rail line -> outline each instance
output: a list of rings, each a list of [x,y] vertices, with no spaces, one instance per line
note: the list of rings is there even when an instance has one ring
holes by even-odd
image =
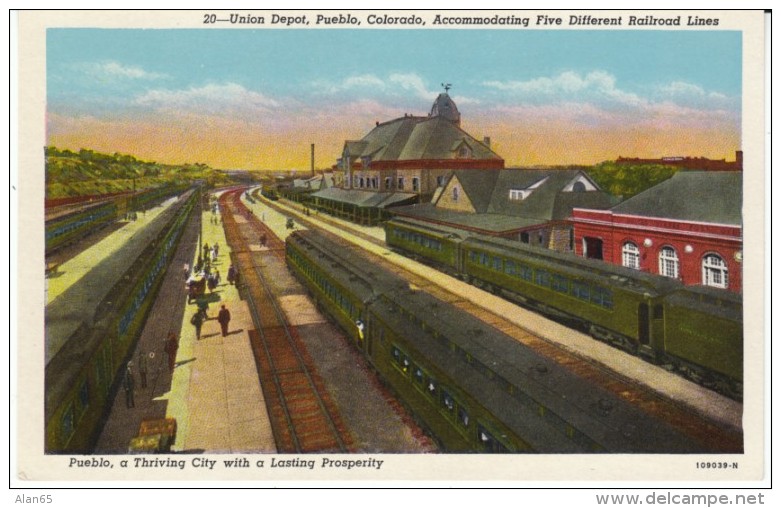
[[[321,379],[317,374],[295,327],[290,326],[259,266],[264,260],[284,264],[284,243],[253,216],[240,201],[241,190],[222,195],[223,221],[227,240],[239,272],[246,297],[257,328],[250,335],[261,383],[267,401],[273,431],[278,451],[282,453],[333,452],[351,452],[352,441]],[[266,245],[263,251],[253,250],[245,235],[266,236]],[[236,220],[237,215],[243,217],[241,226]]]
[[[725,425],[704,414],[700,414],[679,401],[671,399],[595,361],[564,349],[553,341],[532,333],[438,284],[408,271],[377,254],[366,251],[366,255],[385,268],[402,276],[416,286],[445,301],[450,302],[550,358],[558,363],[563,364],[577,374],[621,396],[652,417],[662,419],[684,431],[694,439],[716,450],[726,453],[742,452],[743,446],[742,430]],[[327,218],[317,216],[318,219],[360,238],[385,247],[383,243],[368,235],[355,231]],[[296,220],[310,227],[322,229],[311,219],[297,215]],[[265,204],[289,216],[282,207],[262,197]],[[331,234],[339,243],[347,240]]]

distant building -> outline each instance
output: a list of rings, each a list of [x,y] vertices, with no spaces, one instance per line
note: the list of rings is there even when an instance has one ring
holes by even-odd
[[[387,216],[384,211],[387,207],[413,202],[428,201],[455,170],[493,170],[504,168],[504,160],[491,150],[489,137],[480,141],[461,129],[461,115],[455,103],[446,92],[439,94],[427,116],[408,115],[375,125],[361,140],[346,140],[341,156],[334,167],[335,188],[314,194],[315,206],[329,213],[337,214],[358,222],[373,223]]]
[[[733,172],[680,171],[668,180],[607,210],[576,208],[572,216],[575,249],[578,255],[678,279],[688,285],[704,285],[724,288],[738,293],[742,292],[742,174]]]
[[[539,170],[505,169],[501,170],[473,171],[465,170],[456,171],[430,203],[394,208],[392,213],[425,221],[489,235],[502,237],[561,251],[572,251],[572,225],[568,220],[574,207],[608,208],[616,203],[614,198],[600,189],[598,185],[581,170]]]
[[[619,164],[655,164],[673,166],[685,169],[703,171],[742,171],[743,167],[743,151],[736,151],[736,157],[735,161],[728,162],[726,159],[714,160],[701,157],[675,156],[669,156],[658,159],[647,159],[619,157],[616,161]]]
[[[313,193],[333,187],[334,183],[334,177],[332,172],[325,172],[306,178],[293,179],[292,183],[280,184],[276,186],[276,192],[281,196],[292,201],[299,202],[309,202]]]

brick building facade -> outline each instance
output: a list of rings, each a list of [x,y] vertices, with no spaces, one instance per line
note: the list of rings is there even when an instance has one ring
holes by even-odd
[[[740,173],[714,173],[681,171],[670,179],[608,210],[573,209],[572,217],[575,252],[579,255],[678,279],[688,285],[705,285],[719,287],[738,293],[742,293],[742,181]]]

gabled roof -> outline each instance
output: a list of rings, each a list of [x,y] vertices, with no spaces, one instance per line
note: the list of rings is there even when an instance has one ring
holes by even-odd
[[[456,179],[461,186],[462,191],[468,196],[474,208],[476,213],[488,213],[493,188],[500,174],[503,170],[460,170],[454,172],[446,187],[451,184]]]
[[[549,220],[563,220],[569,216],[573,206],[606,209],[615,203],[610,195],[602,191],[582,170],[535,170],[509,169],[499,172],[499,177],[493,190],[489,212]],[[570,192],[564,191],[577,179],[584,179],[596,190],[587,192]],[[525,190],[534,187],[526,198],[521,200],[510,200],[510,190]]]
[[[507,215],[542,220],[563,220],[569,216],[573,207],[584,207],[602,209],[608,208],[615,203],[612,197],[603,191],[581,170],[535,170],[505,169],[503,170],[485,170],[477,171],[463,170],[455,171],[453,177],[460,182],[463,190],[469,197],[477,213],[485,213]],[[586,192],[566,192],[565,190],[574,180],[584,178],[597,190]],[[536,185],[525,200],[510,200],[510,191],[528,189]]]
[[[742,225],[742,172],[679,171],[671,178],[637,195],[630,198],[611,209],[614,213],[681,220],[736,225]]]
[[[356,160],[360,157],[370,156],[373,161],[430,160],[454,159],[454,151],[462,142],[466,142],[472,150],[471,158],[480,160],[485,159],[502,159],[487,146],[471,136],[454,123],[441,117],[422,117],[408,116],[379,124],[359,141],[346,141],[345,150],[350,157]]]

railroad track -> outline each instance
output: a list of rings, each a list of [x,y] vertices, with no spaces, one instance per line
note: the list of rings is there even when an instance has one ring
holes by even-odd
[[[743,450],[743,434],[741,429],[723,425],[707,415],[696,412],[684,404],[664,396],[658,392],[608,368],[593,360],[566,350],[551,340],[535,335],[502,317],[425,278],[412,273],[377,254],[366,251],[366,255],[370,257],[379,265],[401,276],[414,285],[445,301],[453,304],[482,320],[571,370],[589,382],[600,385],[630,402],[650,417],[661,419],[683,431],[694,440],[715,451],[726,453],[735,453]],[[326,218],[317,218],[370,242],[380,245],[385,245],[369,235],[354,231]],[[314,221],[299,215],[296,220],[310,227],[321,229]],[[265,204],[288,215],[280,206],[264,199]],[[324,231],[345,246],[349,244],[347,240]]]
[[[351,452],[351,438],[325,388],[322,379],[318,376],[295,327],[290,326],[260,268],[263,262],[284,263],[284,244],[240,203],[241,190],[224,194],[220,199],[226,237],[244,289],[243,294],[248,301],[257,329],[249,332],[261,384],[268,406],[269,414],[278,452],[283,453],[331,452]],[[259,238],[261,234],[266,234],[266,246],[262,251],[254,250],[247,238]],[[242,217],[241,224],[236,220],[237,216]]]

